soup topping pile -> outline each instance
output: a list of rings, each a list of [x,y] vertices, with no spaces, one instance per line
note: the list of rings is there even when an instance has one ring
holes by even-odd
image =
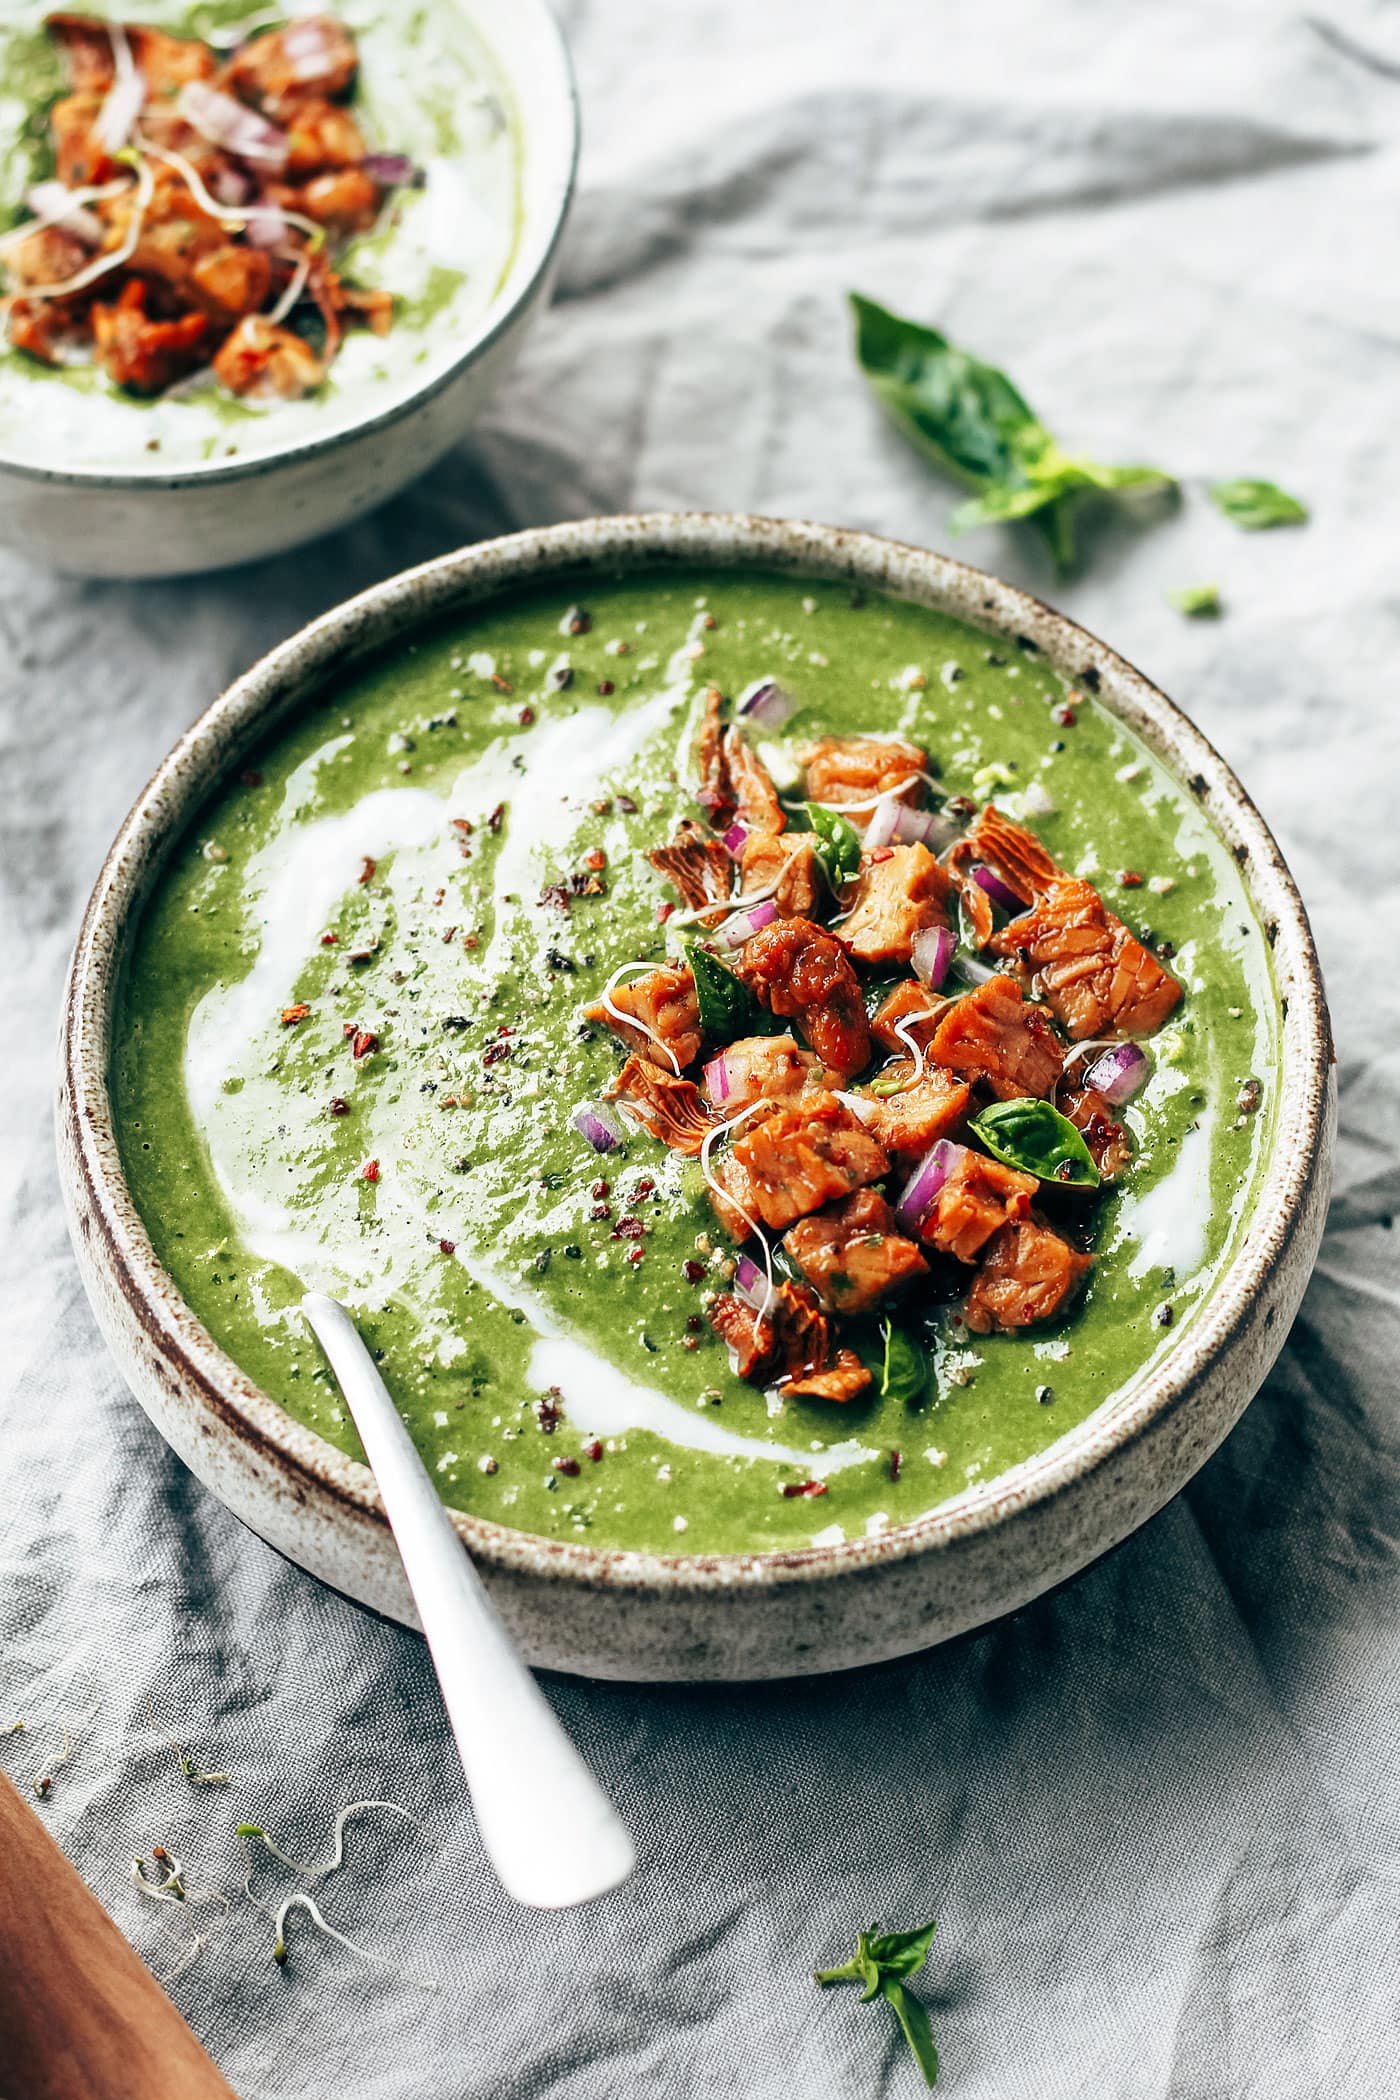
[[[219,49],[209,41],[77,14],[53,14],[45,25],[63,55],[70,89],[47,112],[55,174],[30,188],[26,201],[33,215],[0,242],[8,339],[14,347],[50,365],[94,361],[116,387],[141,396],[158,395],[197,374],[253,400],[294,399],[319,387],[349,326],[388,332],[395,304],[389,292],[356,290],[336,272],[338,246],[376,225],[392,190],[417,179],[405,156],[369,150],[350,105],[359,62],[352,35],[331,16],[302,18]]]
[[[1018,1332],[1070,1310],[1091,1269],[1096,1197],[1127,1166],[1131,1143],[1116,1113],[1151,1070],[1142,1046],[1178,1005],[1183,989],[1086,880],[1060,869],[1033,833],[997,810],[939,796],[924,750],[899,736],[827,736],[799,750],[790,811],[744,730],[778,725],[792,705],[774,681],[762,682],[728,724],[720,691],[708,693],[697,753],[701,821],[691,818],[648,856],[679,899],[662,911],[681,942],[675,962],[622,966],[585,1019],[613,1031],[629,1055],[602,1102],[579,1109],[576,1126],[601,1154],[621,1143],[619,1115],[677,1153],[698,1156],[718,1223],[741,1249],[731,1288],[713,1297],[707,1310],[739,1376],[788,1396],[848,1402],[881,1375],[845,1341],[845,1322],[882,1319],[885,1383],[900,1376],[901,1339],[891,1313],[903,1299],[961,1297],[961,1321],[971,1333]]]

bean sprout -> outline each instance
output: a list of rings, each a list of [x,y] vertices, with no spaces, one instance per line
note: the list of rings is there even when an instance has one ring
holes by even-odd
[[[757,1315],[760,1321],[766,1320],[775,1294],[771,1246],[764,1230],[717,1178],[710,1164],[712,1148],[715,1140],[731,1132],[761,1109],[772,1106],[764,1096],[747,1106],[736,1115],[707,1132],[701,1148],[700,1163],[703,1177],[710,1190],[741,1217],[762,1248],[766,1287],[764,1301]]]
[[[118,248],[98,258],[68,280],[43,286],[27,287],[18,295],[26,299],[52,299],[70,296],[124,265],[134,253],[139,241],[144,217],[154,191],[154,178],[145,162],[138,162],[136,187],[131,216],[126,235]]]
[[[682,1067],[672,1048],[661,1035],[640,1018],[624,1011],[611,1000],[611,992],[628,974],[640,971],[647,975],[653,973],[654,965],[644,962],[621,965],[612,975],[604,987],[600,1002],[604,1010],[628,1028],[636,1030],[662,1050],[668,1059],[677,1078],[682,1077]]]

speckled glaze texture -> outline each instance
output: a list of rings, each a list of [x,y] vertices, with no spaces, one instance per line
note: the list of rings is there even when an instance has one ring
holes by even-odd
[[[216,463],[165,474],[144,454],[140,412],[133,410],[131,471],[116,473],[72,468],[61,461],[39,469],[0,457],[0,544],[71,575],[144,579],[203,572],[278,554],[348,523],[379,505],[431,467],[463,436],[516,359],[530,326],[550,297],[574,184],[579,142],[578,104],[567,49],[546,0],[493,0],[482,21],[517,107],[523,165],[522,231],[513,262],[492,306],[443,371],[412,388],[364,386],[363,411],[345,429],[242,462]]]
[[[1200,804],[1236,858],[1271,943],[1283,1014],[1274,1142],[1252,1219],[1227,1269],[1163,1366],[1043,1453],[897,1531],[789,1553],[707,1557],[645,1555],[542,1540],[455,1513],[454,1522],[530,1660],[561,1671],[634,1680],[757,1680],[848,1668],[916,1651],[988,1622],[1069,1577],[1129,1535],[1178,1491],[1226,1436],[1274,1363],[1299,1304],[1322,1235],[1335,1119],[1333,1060],[1325,998],[1305,911],[1275,842],[1240,784],[1193,725],[1133,667],[1058,613],[980,572],[928,552],[842,529],[739,516],[673,515],[583,521],[485,543],[411,571],[345,604],[273,652],[218,699],[161,766],[116,838],[90,901],[73,960],[64,1018],[59,1126],[62,1173],[79,1266],[103,1331],[143,1407],[200,1479],[277,1549],[358,1600],[412,1624],[412,1607],[370,1473],[288,1417],[216,1347],[161,1268],[125,1187],[106,1084],[114,996],[127,934],[174,841],[225,770],[334,671],[438,618],[528,580],[701,562],[823,577],[895,593],[1007,636],[1028,636],[1060,672],[1084,684],[1149,743]]]

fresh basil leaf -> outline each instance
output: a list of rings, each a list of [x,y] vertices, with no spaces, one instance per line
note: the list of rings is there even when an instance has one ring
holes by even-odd
[[[883,1972],[901,1978],[911,1976],[922,1967],[930,1951],[937,1928],[935,1920],[908,1932],[876,1933],[872,1930],[865,1938],[868,1952]]]
[[[918,1998],[907,1992],[897,1980],[881,1977],[881,1994],[893,2008],[907,2042],[918,2064],[927,2087],[931,2088],[936,2084],[938,2072],[938,2055],[926,2009]]]
[[[781,1280],[805,1286],[808,1280],[805,1273],[788,1250],[783,1239],[773,1239],[771,1247],[771,1256],[775,1275]]]
[[[927,1361],[923,1352],[887,1317],[882,1321],[883,1355],[880,1390],[881,1396],[912,1403],[923,1398],[927,1383]],[[884,1939],[913,1937],[886,1935]],[[878,1960],[884,1961],[884,1955],[877,1955]]]
[[[1223,515],[1242,530],[1253,531],[1306,523],[1310,517],[1306,506],[1273,483],[1266,480],[1242,478],[1210,484],[1209,495]]]
[[[759,1016],[757,1005],[747,986],[702,943],[694,941],[687,945],[686,957],[694,980],[702,1032],[711,1039],[729,1041],[755,1031]]]
[[[926,2009],[918,1999],[904,1989],[903,1980],[923,1966],[937,1927],[931,1922],[908,1933],[881,1933],[873,1926],[859,1934],[855,1955],[845,1965],[817,1974],[815,1980],[823,1987],[834,1983],[857,1982],[862,1983],[861,2002],[869,2002],[879,1995],[890,2005],[928,2086],[937,2082],[938,2057]]]
[[[907,981],[907,976],[897,972],[886,974],[873,974],[863,984],[864,999],[867,1015],[872,1019],[886,999],[899,985]]]
[[[1172,606],[1187,617],[1217,617],[1223,612],[1223,603],[1219,587],[1212,584],[1171,590],[1167,595]]]
[[[1169,477],[1152,468],[1132,466],[1105,468],[1090,460],[1068,458],[1052,442],[1043,452],[1025,462],[1029,483],[1007,481],[990,485],[983,494],[958,508],[948,522],[954,535],[981,524],[1031,519],[1045,533],[1059,567],[1070,567],[1074,558],[1073,513],[1075,496],[1081,492],[1118,493],[1134,489],[1151,489],[1163,494],[1175,488]]]
[[[1097,1187],[1100,1175],[1081,1133],[1048,1102],[1028,1097],[994,1103],[971,1120],[969,1127],[993,1157],[1005,1164],[1058,1185]]]
[[[1034,435],[1049,439],[1032,410],[1005,374],[956,348],[939,332],[895,315],[859,294],[850,295],[856,322],[856,355],[868,382],[909,439],[938,465],[974,489],[1007,478],[1017,461],[1016,446]]]
[[[854,293],[857,360],[879,400],[909,440],[932,461],[975,493],[954,513],[949,526],[956,533],[980,524],[1030,519],[1043,534],[1058,568],[1069,568],[1074,558],[1073,508],[1076,496],[1089,490],[1112,494],[1140,487],[1173,493],[1177,484],[1157,469],[1139,466],[1111,467],[1066,455],[1006,375],[954,346],[941,333],[896,315]]]
[[[815,851],[829,885],[834,890],[855,877],[859,871],[861,855],[861,840],[850,823],[838,814],[808,802],[804,807],[809,824],[818,841]]]

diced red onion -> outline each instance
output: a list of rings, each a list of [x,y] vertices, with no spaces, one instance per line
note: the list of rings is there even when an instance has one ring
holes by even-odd
[[[911,963],[915,974],[923,984],[936,991],[941,988],[956,947],[956,939],[948,927],[934,927],[923,930],[914,940],[911,953]]]
[[[104,226],[96,214],[74,199],[73,194],[64,183],[54,178],[34,184],[27,192],[25,200],[30,210],[47,225],[59,227],[90,247],[99,247],[104,237]]]
[[[207,185],[219,203],[233,210],[249,203],[257,191],[253,180],[244,170],[228,164],[221,164],[211,172]]]
[[[743,824],[736,822],[722,834],[722,842],[731,855],[736,859],[740,857],[749,835],[748,831]]]
[[[896,1214],[901,1224],[916,1228],[923,1222],[947,1179],[966,1152],[966,1148],[950,1140],[940,1139],[921,1160],[897,1201]]]
[[[902,842],[922,844],[932,852],[940,852],[961,835],[962,826],[941,811],[920,810],[900,802],[895,811],[894,836]]]
[[[737,912],[718,929],[714,937],[719,944],[731,949],[740,947],[778,916],[777,907],[772,899],[767,899],[746,910]]]
[[[425,172],[405,154],[389,152],[373,152],[365,156],[361,164],[363,171],[382,187],[422,187],[425,181]]]
[[[878,802],[865,829],[863,840],[864,849],[868,852],[879,850],[890,843],[895,835],[899,820],[901,804],[892,796],[885,796]]]
[[[613,1121],[606,1111],[592,1104],[585,1104],[576,1111],[573,1120],[575,1127],[598,1153],[606,1153],[616,1148],[621,1141],[621,1134]]]
[[[767,1283],[763,1269],[747,1255],[741,1253],[737,1259],[734,1280],[736,1292],[752,1303],[756,1298],[760,1303],[767,1290]]]
[[[249,210],[246,226],[246,239],[252,247],[274,251],[286,242],[291,231],[289,223],[281,209],[275,205],[259,205]]]
[[[1100,1094],[1112,1105],[1119,1106],[1131,1099],[1143,1086],[1150,1074],[1151,1064],[1147,1054],[1137,1043],[1123,1043],[1112,1047],[1101,1055],[1088,1070],[1084,1082],[1087,1087]]]
[[[779,729],[797,707],[798,703],[795,697],[771,679],[761,679],[750,686],[740,698],[738,705],[738,715],[768,730]]]
[[[721,1054],[704,1065],[702,1076],[703,1082],[712,1102],[717,1106],[728,1101],[731,1091],[731,1080],[725,1054]]]
[[[1009,913],[1019,915],[1026,910],[1026,902],[988,867],[980,863],[973,866],[971,872],[974,881],[998,906]]]
[[[273,177],[284,172],[290,143],[286,132],[236,98],[200,80],[188,80],[181,88],[175,104],[178,114],[208,141]]]

